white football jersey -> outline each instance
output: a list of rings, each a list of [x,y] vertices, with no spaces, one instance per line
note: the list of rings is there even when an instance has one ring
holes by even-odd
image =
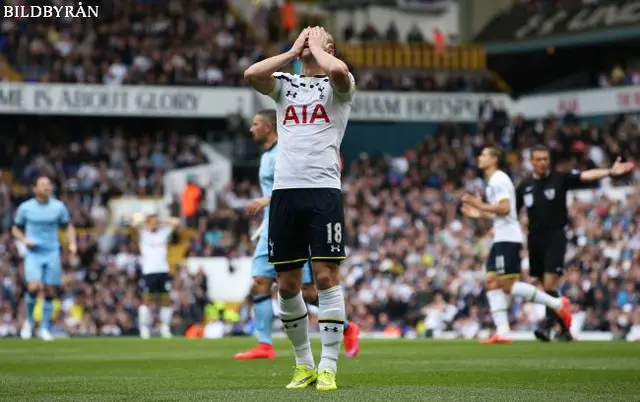
[[[516,209],[516,193],[514,185],[510,178],[505,172],[498,170],[490,177],[485,190],[485,193],[488,203],[492,205],[496,205],[501,201],[507,199],[510,205],[510,214],[503,216],[496,215],[493,219],[494,238],[494,242],[507,242],[522,243],[524,238],[518,219],[518,215]]]
[[[139,232],[139,241],[141,257],[141,269],[143,275],[159,273],[168,273],[170,269],[168,261],[168,243],[172,232],[172,228],[167,226],[161,226],[155,231],[151,231],[145,228],[141,228]]]
[[[274,189],[309,188],[334,188],[341,189],[341,161],[339,151],[348,121],[355,89],[355,80],[350,74],[351,84],[350,92],[342,94],[335,92],[325,75],[309,77],[284,73],[275,73],[276,86],[269,96],[276,101],[278,144],[274,182]]]

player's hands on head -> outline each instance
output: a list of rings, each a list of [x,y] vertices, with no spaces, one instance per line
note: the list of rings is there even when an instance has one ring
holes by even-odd
[[[610,170],[611,177],[612,176],[621,176],[626,174],[632,171],[634,167],[634,163],[632,162],[622,162],[621,158],[619,157],[618,157],[612,166]]]
[[[309,37],[310,27],[304,28],[297,38],[292,46],[291,51],[299,57],[302,53]]]
[[[321,27],[316,26],[310,29],[309,34],[308,43],[310,48],[314,47],[318,48],[325,49],[326,45],[328,41],[328,33]]]

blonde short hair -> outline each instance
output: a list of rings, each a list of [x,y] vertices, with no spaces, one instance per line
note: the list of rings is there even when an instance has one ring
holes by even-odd
[[[328,36],[327,49],[335,53],[335,42],[331,34],[327,33]]]

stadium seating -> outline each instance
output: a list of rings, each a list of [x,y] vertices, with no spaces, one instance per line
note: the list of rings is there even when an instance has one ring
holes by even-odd
[[[109,17],[100,19],[94,23],[53,19],[36,19],[25,24],[13,18],[2,22],[2,52],[27,81],[120,84],[207,85],[243,86],[242,74],[258,50],[253,38],[247,37],[247,28],[244,22],[235,18],[223,0],[214,0],[203,2],[189,0],[173,3],[168,7],[163,3],[127,2],[109,10],[114,12]],[[210,40],[215,37],[215,46],[211,46]]]

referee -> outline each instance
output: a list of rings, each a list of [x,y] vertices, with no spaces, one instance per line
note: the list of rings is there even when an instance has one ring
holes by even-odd
[[[630,162],[621,162],[619,157],[610,169],[593,169],[584,171],[558,172],[550,169],[550,151],[545,145],[537,145],[531,149],[531,162],[533,166],[533,177],[522,181],[516,190],[517,212],[525,205],[528,219],[528,237],[529,271],[531,276],[537,278],[550,296],[558,297],[557,290],[560,278],[563,273],[567,239],[564,229],[569,222],[566,196],[569,190],[583,187],[585,183],[597,181],[607,177],[616,177],[628,174],[635,166]],[[557,322],[561,327],[559,339],[572,340],[569,328],[565,328],[562,321],[553,310],[547,308],[546,317],[534,332],[537,339],[547,342],[551,340],[551,331]]]

